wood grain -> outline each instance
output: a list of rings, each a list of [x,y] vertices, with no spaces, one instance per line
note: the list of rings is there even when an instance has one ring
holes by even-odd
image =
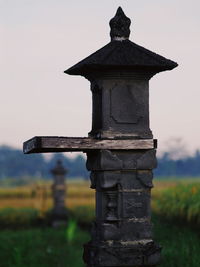
[[[93,150],[105,149],[112,150],[129,150],[148,149],[152,149],[156,147],[156,140],[152,139],[139,139],[141,140],[126,139],[120,140],[122,139],[97,139],[82,137],[61,137],[55,136],[51,137],[47,136],[37,136],[25,142],[23,146],[23,150],[25,154],[32,153],[60,152],[84,151]]]

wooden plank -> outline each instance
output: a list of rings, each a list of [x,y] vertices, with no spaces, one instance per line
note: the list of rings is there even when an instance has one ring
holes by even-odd
[[[105,149],[114,150],[127,150],[148,149],[152,149],[156,147],[156,140],[150,139],[139,139],[141,140],[125,139],[121,140],[117,139],[98,139],[79,137],[65,137],[51,136],[53,137],[47,136],[37,136],[25,142],[23,146],[23,150],[25,154],[32,153],[60,152],[84,151],[93,150]]]

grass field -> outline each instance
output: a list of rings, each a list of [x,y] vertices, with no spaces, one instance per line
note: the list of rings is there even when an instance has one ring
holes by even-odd
[[[38,228],[33,229],[13,231],[9,230],[4,231],[0,231],[0,267],[35,267],[39,266],[44,267],[83,267],[82,254],[83,252],[82,245],[89,240],[89,233],[81,230],[77,228],[74,237],[69,244],[67,240],[66,235],[66,229]],[[154,233],[157,241],[163,246],[161,267],[200,267],[200,261],[199,254],[200,248],[200,237],[190,229],[182,227],[182,228],[172,225],[162,220],[157,217],[153,217],[154,225]]]
[[[200,248],[200,234],[196,231],[192,231],[190,228],[182,226],[181,227],[177,225],[167,221],[164,219],[157,216],[153,216],[154,228],[153,227],[155,239],[163,247],[162,252],[162,262],[161,267],[200,267],[200,260],[199,256]]]
[[[200,226],[200,182],[190,183],[182,183],[171,188],[167,188],[161,192],[153,195],[152,208],[155,213],[160,215],[168,219],[173,220],[178,220],[184,222],[182,223],[187,223]]]
[[[166,179],[160,180],[154,179],[154,187],[152,191],[152,206],[155,211],[161,213],[162,208],[166,209],[170,212],[172,206],[178,208],[178,206],[187,202],[187,206],[192,206],[196,205],[194,209],[199,210],[200,196],[200,179]],[[0,209],[7,208],[33,208],[43,212],[47,210],[52,207],[53,203],[51,193],[51,183],[47,182],[28,186],[17,187],[13,188],[0,188]],[[90,185],[89,181],[68,181],[67,186],[67,191],[66,204],[68,208],[79,206],[94,206],[95,202],[95,190],[90,189]],[[169,210],[167,205],[164,208],[164,204],[171,206]],[[187,208],[182,208],[183,212]],[[190,215],[192,212],[190,210]]]
[[[66,237],[66,229],[59,229],[45,228],[43,229],[34,229],[13,231],[9,230],[4,231],[0,231],[0,266],[3,267],[52,267],[79,267],[83,266],[82,255],[82,244],[89,240],[89,233],[77,229],[76,234],[72,242],[68,243]]]
[[[43,211],[47,210],[52,207],[53,203],[51,193],[51,185],[48,181],[48,183],[35,185],[26,186],[11,188],[0,188],[0,209],[5,208],[32,208],[37,209],[43,212]],[[90,189],[90,183],[86,181],[79,181],[81,180],[73,182],[68,182],[67,186],[67,190],[66,205],[69,207],[84,205],[94,205],[95,201],[95,194],[94,190]]]
[[[175,219],[179,218],[187,222],[200,224],[200,179],[172,179],[156,180],[155,178],[154,184],[154,188],[152,191],[152,208],[153,212],[169,219]],[[49,182],[41,184],[12,188],[0,188],[0,210],[7,208],[13,208],[17,209],[26,208],[31,208],[38,211],[38,212],[41,217],[45,215],[45,212],[52,208],[53,204],[51,193],[51,185]],[[90,183],[87,181],[80,181],[68,182],[67,187],[67,191],[66,204],[69,209],[73,209],[80,206],[94,207],[95,203],[95,190],[90,189]]]
[[[1,188],[0,193],[0,228],[9,230],[0,230],[0,267],[23,267],[28,266],[35,267],[39,266],[44,267],[49,266],[68,267],[80,267],[84,266],[81,259],[82,251],[82,244],[86,242],[89,238],[89,234],[77,228],[76,233],[71,243],[69,244],[66,237],[66,229],[60,229],[56,230],[46,227],[41,229],[41,227],[32,228],[35,222],[39,218],[44,218],[47,210],[52,207],[51,188],[49,183],[32,186],[14,188]],[[169,180],[154,180],[155,187],[152,191],[152,202],[154,229],[154,234],[155,238],[163,247],[163,263],[159,266],[164,267],[200,267],[199,255],[200,249],[200,236],[199,232],[200,222],[200,179],[187,179],[181,180],[171,179]],[[66,200],[70,218],[76,221],[82,226],[90,224],[94,217],[94,190],[89,188],[89,182],[68,182],[68,194]],[[20,230],[20,225],[27,229]],[[13,231],[13,227],[18,230]]]

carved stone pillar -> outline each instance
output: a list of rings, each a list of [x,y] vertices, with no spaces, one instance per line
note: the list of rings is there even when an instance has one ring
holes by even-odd
[[[84,258],[89,266],[154,266],[159,262],[160,256],[160,248],[152,239],[152,232],[150,204],[152,181],[152,169],[156,167],[155,149],[142,151],[116,151],[106,150],[96,151],[88,153],[87,167],[91,172],[91,176],[92,188],[96,189],[96,221],[94,222],[92,234],[92,241],[85,246]]]
[[[152,239],[152,231],[150,205],[152,181],[152,169],[156,167],[156,160],[155,149],[123,149],[119,150],[114,149],[94,150],[87,153],[87,167],[91,172],[92,188],[96,189],[96,219],[93,226],[91,243],[85,244],[84,259],[89,267],[95,267],[154,266],[160,262],[160,248]],[[64,72],[74,75],[81,75],[87,78],[91,83],[91,89],[93,97],[93,106],[92,129],[88,136],[92,138],[108,140],[118,140],[119,144],[123,140],[133,140],[152,139],[153,135],[149,127],[149,81],[156,73],[166,70],[170,70],[178,65],[174,62],[162,57],[128,40],[130,32],[129,28],[131,21],[125,15],[121,8],[118,8],[116,15],[110,22],[111,32],[111,42],[93,54]]]

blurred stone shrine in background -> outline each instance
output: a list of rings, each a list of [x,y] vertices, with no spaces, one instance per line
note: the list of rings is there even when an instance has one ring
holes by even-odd
[[[51,222],[53,227],[57,227],[61,225],[66,225],[67,223],[67,210],[65,204],[66,192],[66,188],[65,177],[67,173],[67,169],[64,168],[61,160],[58,160],[55,167],[51,170],[51,173],[53,177],[52,191],[52,195],[54,203],[53,210],[52,208],[51,215]]]

